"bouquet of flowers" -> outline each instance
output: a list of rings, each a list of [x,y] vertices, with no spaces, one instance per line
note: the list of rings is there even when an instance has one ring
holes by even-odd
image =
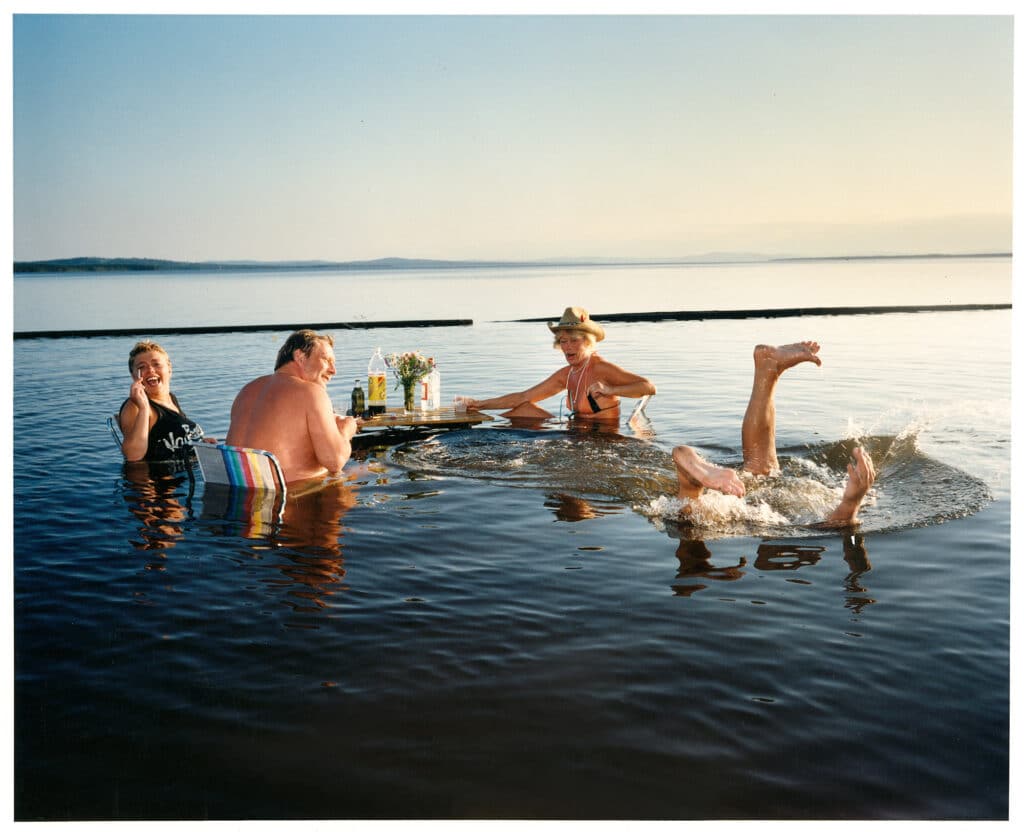
[[[394,372],[396,380],[400,385],[414,384],[429,374],[431,367],[428,359],[418,352],[390,353],[385,359],[387,365]]]
[[[428,375],[431,369],[428,359],[418,352],[390,353],[385,358],[386,365],[394,372],[396,379],[403,389],[404,410],[411,412],[414,408],[415,386],[421,379]]]

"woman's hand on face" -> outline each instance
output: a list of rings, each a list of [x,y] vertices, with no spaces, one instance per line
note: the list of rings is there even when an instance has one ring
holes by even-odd
[[[129,399],[138,407],[141,412],[148,412],[150,408],[149,399],[146,393],[142,380],[142,373],[139,371],[130,389]]]

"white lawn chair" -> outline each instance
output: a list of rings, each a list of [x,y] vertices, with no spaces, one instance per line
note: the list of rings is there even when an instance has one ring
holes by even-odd
[[[107,421],[107,426],[110,433],[119,450],[122,448],[123,440],[119,427],[119,419],[117,414],[108,416]]]
[[[636,403],[627,422],[630,428],[639,436],[643,438],[648,438],[654,435],[653,427],[650,419],[646,413],[646,407],[651,397],[650,395],[643,395]]]

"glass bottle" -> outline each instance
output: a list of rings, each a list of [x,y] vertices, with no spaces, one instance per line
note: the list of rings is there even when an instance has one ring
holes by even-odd
[[[351,415],[357,418],[362,417],[366,409],[365,396],[360,379],[356,378],[354,387],[351,393]]]
[[[430,357],[431,370],[428,375],[429,385],[429,402],[428,409],[432,411],[436,411],[440,410],[441,404],[441,377],[434,358]]]
[[[369,362],[368,369],[368,393],[367,397],[368,411],[371,416],[382,414],[386,412],[386,363],[379,347],[377,347]]]

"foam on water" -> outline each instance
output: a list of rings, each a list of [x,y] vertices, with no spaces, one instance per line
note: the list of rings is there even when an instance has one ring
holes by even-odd
[[[743,499],[708,490],[697,500],[660,496],[644,504],[635,505],[633,509],[648,517],[659,528],[670,532],[672,536],[715,537],[749,534],[780,533],[792,534],[824,518],[840,500],[843,489],[838,473],[811,459],[796,457],[782,460],[782,469],[777,475],[762,477],[740,472],[747,493]],[[864,506],[872,505],[875,499],[869,494]]]
[[[494,480],[512,486],[556,491],[577,499],[610,498],[644,516],[658,528],[676,536],[713,537],[767,534],[807,535],[821,533],[814,525],[826,517],[841,500],[853,447],[864,446],[875,462],[878,479],[862,505],[860,520],[864,531],[885,531],[933,524],[975,513],[993,498],[983,480],[922,453],[919,440],[923,420],[908,422],[896,435],[873,435],[851,421],[846,439],[807,446],[780,448],[780,471],[764,478],[742,473],[747,495],[742,499],[707,490],[699,501],[680,501],[670,451],[646,440],[610,433],[567,430],[523,430],[499,428],[454,433],[396,448],[391,460],[409,469],[436,476]],[[718,454],[708,454],[718,463],[739,466],[740,459],[717,459]]]
[[[708,492],[698,501],[663,495],[652,500],[646,505],[635,505],[635,510],[652,518],[658,527],[664,529],[664,523],[658,522],[665,519],[678,521],[685,516],[687,521],[696,526],[711,528],[728,526],[732,524],[744,524],[763,527],[788,525],[789,521],[784,515],[775,510],[765,501],[748,502],[740,498],[715,492]]]

